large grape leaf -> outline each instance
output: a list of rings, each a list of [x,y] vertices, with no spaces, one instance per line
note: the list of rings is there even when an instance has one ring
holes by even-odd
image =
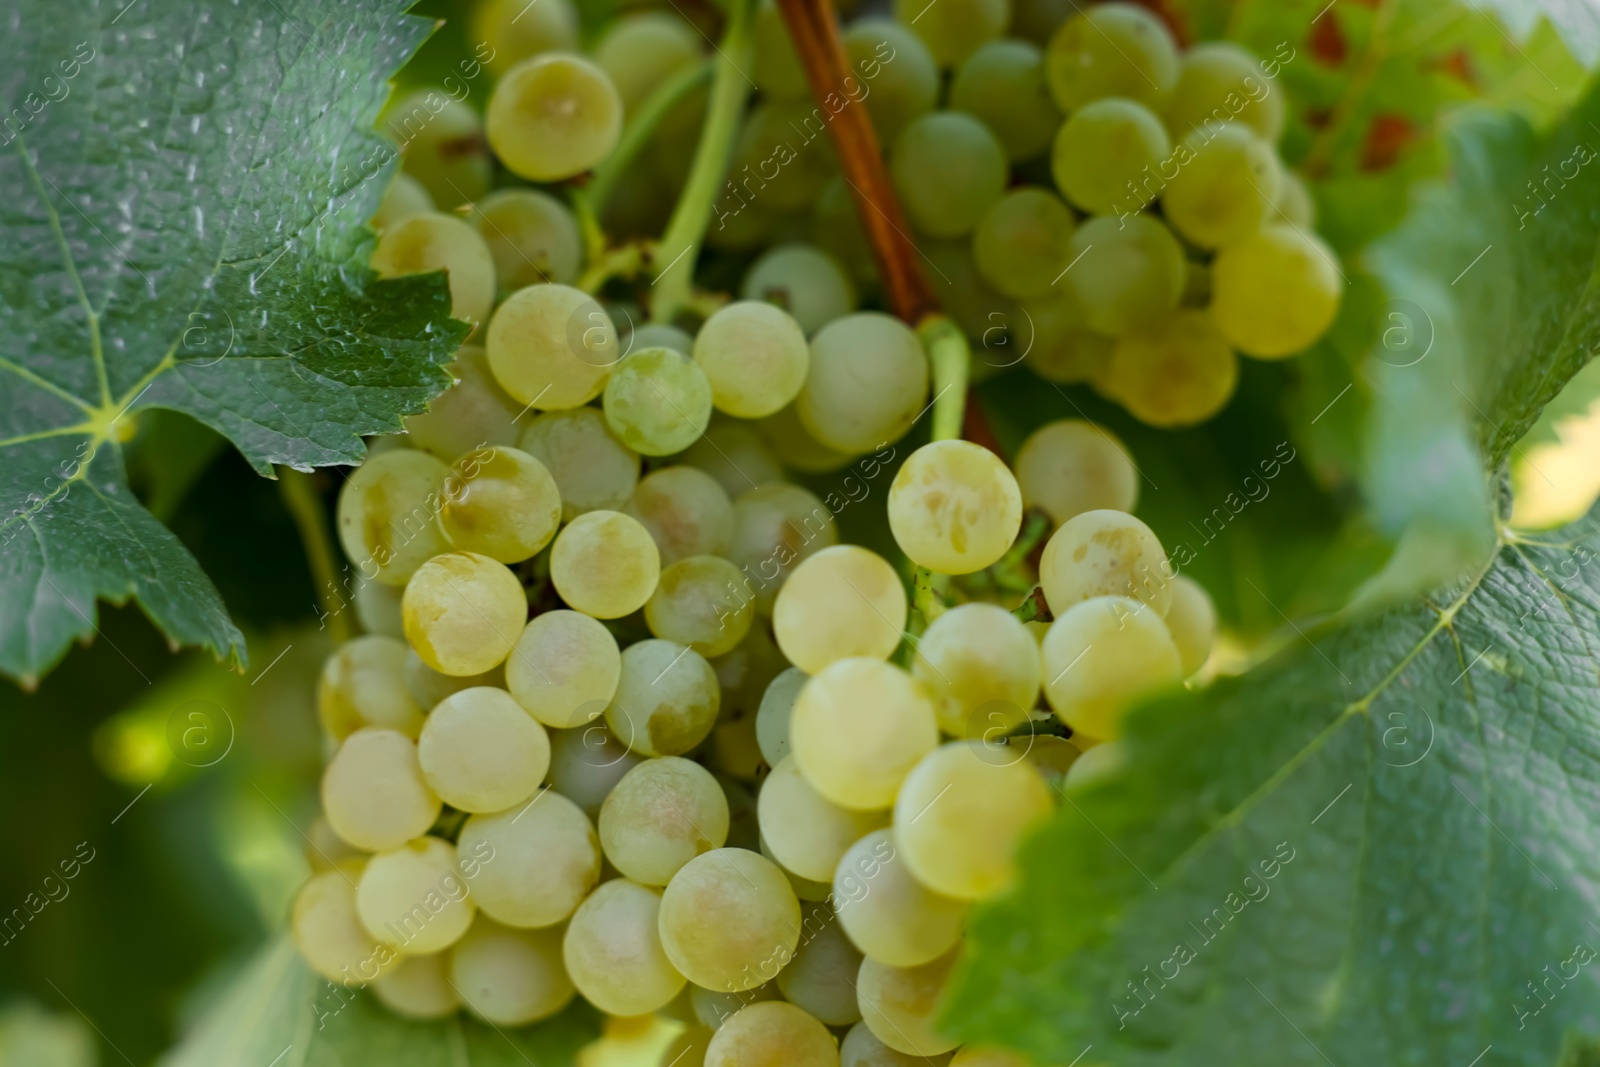
[[[171,0],[21,0],[0,13],[0,457],[0,672],[29,683],[59,660],[69,641],[94,633],[97,598],[136,601],[174,643],[200,644],[243,661],[243,642],[215,589],[180,543],[141,506],[128,489],[120,446],[143,408],[184,411],[228,437],[258,471],[354,462],[362,455],[361,435],[394,430],[449,382],[443,368],[461,335],[440,276],[377,283],[365,266],[373,235],[364,227],[394,166],[394,152],[372,129],[391,75],[430,32],[430,22],[404,14],[408,0],[276,1],[197,5]]]
[[[265,947],[222,992],[189,1036],[161,1061],[161,1067],[346,1067],[371,1064],[394,1067],[571,1067],[580,1049],[599,1033],[599,1015],[580,1001],[553,1019],[526,1028],[500,1028],[460,1016],[433,1023],[410,1022],[392,1015],[367,993],[334,988],[308,970],[285,937]]]
[[[1600,510],[1572,527],[1526,540],[1490,519],[1488,495],[1520,437],[1600,342],[1594,282],[1600,239],[1600,156],[1520,228],[1516,196],[1532,175],[1569,158],[1576,143],[1600,144],[1600,103],[1591,95],[1566,122],[1541,138],[1520,118],[1476,118],[1457,131],[1452,183],[1424,194],[1407,224],[1373,254],[1374,269],[1430,324],[1431,351],[1420,346],[1374,375],[1390,500],[1411,493],[1420,516],[1481,508],[1493,551],[1464,579],[1381,613],[1284,633],[1288,647],[1249,674],[1145,709],[1132,718],[1123,774],[1069,800],[1025,849],[1016,894],[980,911],[947,1019],[962,1035],[1024,1047],[1044,1063],[1086,1062],[1188,1064],[1553,1064],[1569,1028],[1600,1033],[1600,924]]]

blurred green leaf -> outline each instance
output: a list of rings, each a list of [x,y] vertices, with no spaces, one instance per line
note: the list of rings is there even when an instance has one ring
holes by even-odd
[[[0,1067],[95,1067],[98,1061],[93,1033],[89,1025],[77,1016],[69,1013],[49,1013],[34,1003],[25,1001],[13,1003],[0,1011]]]

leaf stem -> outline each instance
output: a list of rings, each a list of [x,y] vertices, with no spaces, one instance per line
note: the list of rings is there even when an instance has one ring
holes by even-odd
[[[633,166],[638,155],[649,142],[663,120],[681,101],[702,84],[711,80],[714,64],[709,58],[679,72],[655,89],[628,120],[615,150],[596,170],[586,188],[595,211],[603,213],[619,179]]]
[[[279,493],[297,528],[318,594],[318,598],[330,622],[331,635],[336,644],[341,644],[355,636],[355,630],[344,610],[348,606],[337,592],[337,567],[321,498],[317,490],[314,474],[279,465],[276,470]]]

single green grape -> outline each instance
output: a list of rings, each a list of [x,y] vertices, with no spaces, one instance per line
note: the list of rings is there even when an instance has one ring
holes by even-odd
[[[933,237],[956,237],[970,232],[988,209],[1002,197],[1010,174],[1006,157],[995,135],[977,118],[960,112],[947,111],[930,113],[912,121],[897,138],[890,155],[890,172],[913,226]]]
[[[896,19],[912,28],[922,39],[941,68],[956,66],[982,45],[999,37],[1004,33],[1011,20],[1011,0],[894,0],[893,9]]]
[[[1178,307],[1187,275],[1183,253],[1177,240],[1160,220],[1141,214],[1120,218],[1104,215],[1085,222],[1073,235],[1071,247],[1074,261],[1062,280],[1081,305],[1087,326],[1098,333],[1116,337],[1167,315]]]
[[[1261,227],[1277,198],[1281,181],[1281,166],[1272,147],[1241,122],[1198,127],[1185,137],[1176,158],[1178,167],[1162,196],[1163,213],[1175,230],[1196,246],[1214,248],[1246,239]]]
[[[623,102],[606,71],[589,60],[570,54],[548,54],[527,60],[508,70],[495,87],[488,103],[486,129],[488,140],[501,162],[512,172],[531,181],[550,182],[581,175],[605,160],[616,146],[622,132]]]
[[[973,260],[982,276],[1003,295],[1020,301],[1048,295],[1070,260],[1069,246],[1077,222],[1069,209],[1051,192],[1035,187],[1022,187],[1007,193],[980,220],[973,234]]]
[[[911,121],[933,110],[938,101],[940,82],[939,67],[928,47],[912,28],[884,16],[868,16],[852,22],[842,33],[845,50],[862,83],[871,88],[864,100],[882,147],[888,148]]]
[[[656,347],[634,351],[619,362],[608,378],[604,392],[604,412],[608,425],[627,446],[640,454],[656,456],[681,452],[698,439],[709,423],[712,406],[712,386],[705,372],[694,360],[670,348]]]
[[[1073,113],[1056,135],[1052,155],[1052,172],[1057,186],[1072,204],[1093,214],[1132,214],[1144,209],[1156,193],[1146,188],[1171,153],[1171,142],[1159,118],[1140,102],[1119,98],[1105,98],[1088,103]]]
[[[1160,110],[1178,82],[1180,61],[1175,40],[1160,19],[1143,7],[1127,2],[1109,2],[1078,11],[1051,39],[1045,58],[1047,80],[1056,102],[1067,114],[1092,101],[1108,97],[1125,97]]]
[[[1047,151],[1063,117],[1046,88],[1042,50],[1032,42],[1004,38],[983,44],[962,62],[951,84],[949,108],[976,116],[992,130],[1013,163],[1028,161]]]

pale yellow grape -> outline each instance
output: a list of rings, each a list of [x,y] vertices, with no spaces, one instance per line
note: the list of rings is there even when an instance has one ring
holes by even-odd
[[[360,986],[392,969],[401,959],[393,949],[372,937],[361,923],[357,909],[355,884],[366,861],[360,860],[314,874],[298,891],[292,908],[290,930],[295,946],[312,970],[329,981]]]
[[[746,491],[783,480],[782,466],[756,429],[745,424],[731,421],[718,424],[715,420],[703,436],[682,455],[682,463],[710,474],[732,499]]]
[[[495,84],[486,111],[486,136],[498,159],[519,177],[538,182],[558,181],[579,175],[603,162],[617,145],[623,126],[623,102],[609,75],[590,60],[571,54],[537,56],[514,66]]]
[[[493,856],[478,867],[476,873],[466,872],[472,897],[480,910],[496,921],[518,927],[549,927],[567,919],[599,880],[601,856],[596,833],[588,817],[572,801],[547,788],[525,804],[499,813],[471,815],[462,826],[457,847],[464,854]]]
[[[453,317],[477,324],[488,318],[495,292],[494,262],[488,246],[473,227],[455,216],[433,213],[412,216],[387,229],[380,237],[371,259],[371,267],[382,279],[443,270],[447,272]]]
[[[406,417],[404,421],[411,444],[448,463],[477,447],[515,444],[521,428],[515,420],[524,408],[506,394],[490,371],[485,350],[476,344],[460,348],[449,368],[456,383],[432,401],[427,411]]]
[[[641,608],[655,589],[659,575],[659,553],[647,530],[640,523],[621,512],[603,510],[586,512],[570,522],[557,537],[550,555],[550,574],[556,590],[570,607],[599,619],[619,618]]]
[[[711,773],[698,764],[675,756],[642,761],[621,777],[600,809],[598,834],[607,859],[625,876],[644,885],[665,886],[690,859],[725,845],[729,824],[729,810],[726,798]]]
[[[1054,284],[1070,262],[1069,244],[1076,222],[1070,210],[1052,192],[1036,187],[1024,187],[1012,190],[993,205],[979,221],[973,235],[973,261],[982,277],[1004,296],[1020,300],[1042,297],[1052,293]]]
[[[428,784],[448,805],[465,812],[494,812],[513,806],[532,796],[548,770],[550,757],[549,740],[544,728],[505,690],[486,686],[466,689],[442,701],[429,715],[418,743],[418,755]]]
[[[408,583],[401,607],[407,640],[426,664],[442,673],[459,676],[481,674],[502,663],[520,635],[527,616],[527,599],[520,582],[507,567],[488,557],[467,551],[438,554],[422,566]]]
[[[940,728],[944,733],[976,743],[990,743],[1027,719],[1039,693],[1039,656],[1036,641],[1021,621],[998,605],[974,602],[951,608],[932,622],[915,645],[911,671],[933,695]]]
[[[712,408],[712,386],[701,366],[682,353],[663,347],[635,348],[612,369],[604,390],[604,410],[608,425],[628,447],[644,455],[659,456],[681,452],[699,438],[709,424]]]
[[[860,1012],[855,993],[855,979],[863,956],[850,942],[832,911],[822,906],[807,909],[806,928],[794,959],[779,974],[777,982],[786,999],[831,1027],[847,1026],[860,1020]]]
[[[760,776],[763,762],[755,732],[755,716],[742,709],[730,707],[719,719],[713,728],[708,746],[707,765],[720,774],[740,781],[753,782]]]
[[[1011,20],[1011,0],[963,0],[926,4],[921,0],[895,0],[893,10],[895,18],[915,31],[921,38],[940,67],[945,68],[957,65],[982,45],[1003,35]]]
[[[531,6],[524,0],[484,0],[472,9],[471,31],[473,40],[488,45],[486,64],[495,75],[502,75],[515,64],[543,52],[576,50],[579,40],[579,21],[577,9],[569,0],[543,0]]]
[[[1042,646],[1043,678],[1047,698],[1059,718],[1074,730],[1100,740],[1120,737],[1124,713],[1136,700],[1182,679],[1181,658],[1164,622],[1155,612],[1139,602],[1121,597],[1096,597],[1071,606],[1053,621]]]
[[[666,347],[685,355],[692,355],[693,339],[686,331],[665,323],[644,323],[636,326],[628,336],[628,351],[638,348],[653,347]]]
[[[1022,305],[1022,361],[1040,377],[1059,384],[1073,384],[1092,380],[1110,358],[1112,338],[1089,331],[1084,309],[1069,287],[1062,286],[1063,292],[1045,299],[1030,302]]]
[[[443,952],[430,955],[407,955],[394,970],[380,977],[371,987],[375,996],[389,1010],[404,1018],[424,1021],[444,1018],[453,1015],[461,1006],[460,999],[448,982],[446,970],[447,956]]]
[[[1243,353],[1260,358],[1282,358],[1306,349],[1326,332],[1337,316],[1343,283],[1335,253],[1317,236],[1286,226],[1268,226],[1251,236],[1220,251],[1212,264],[1213,316],[1224,336]]]
[[[1074,232],[1071,249],[1076,265],[1066,273],[1061,283],[1078,302],[1089,330],[1116,337],[1168,315],[1179,306],[1188,273],[1180,243],[1162,221],[1144,213],[1126,217],[1101,216],[1086,221]]]
[[[789,727],[795,702],[809,675],[797,668],[789,667],[771,681],[761,697],[756,722],[757,741],[763,757],[770,766],[775,767],[789,755],[791,749]]]
[[[318,815],[306,832],[305,856],[313,871],[322,871],[345,866],[348,861],[359,860],[364,862],[366,854],[355,848],[338,836],[324,816]]]
[[[756,853],[736,848],[722,848],[698,856],[679,870],[665,890],[659,920],[663,946],[677,970],[695,984],[716,991],[736,992],[753,988],[771,980],[792,957],[800,936],[800,906],[779,866]]]
[[[690,1025],[669,1043],[663,1051],[659,1060],[653,1067],[703,1067],[705,1052],[714,1033],[711,1029],[691,1021]]]
[[[614,1016],[637,1016],[651,1013],[671,1001],[685,987],[685,979],[672,966],[662,948],[657,925],[661,892],[619,877],[600,885],[579,907],[567,927],[563,943],[563,957],[567,973],[578,990],[591,1004]]]
[[[1179,574],[1172,581],[1172,602],[1165,620],[1173,641],[1179,652],[1184,677],[1192,675],[1202,667],[1208,657],[1217,634],[1218,624],[1216,610],[1211,598],[1203,586],[1185,575]]]
[[[1138,500],[1139,476],[1127,448],[1114,434],[1095,423],[1080,419],[1060,419],[1042,426],[1029,435],[1016,454],[1013,467],[1025,507],[1041,509],[1058,525],[1085,511],[1106,509],[1132,513]]]
[[[484,336],[488,362],[495,379],[516,402],[543,411],[577,408],[600,394],[611,367],[621,358],[614,324],[593,297],[578,289],[552,283],[529,286],[510,295],[495,311]],[[524,450],[539,454],[524,443]]]
[[[582,241],[576,220],[568,206],[545,193],[530,189],[498,189],[474,205],[471,219],[485,240],[494,261],[499,293],[505,295],[541,282],[571,283],[577,279],[582,263]]]
[[[944,1067],[951,1062],[951,1054],[947,1053],[934,1057],[923,1057],[913,1056],[891,1049],[876,1038],[865,1023],[857,1023],[846,1034],[841,1044],[841,1067]]]
[[[586,726],[553,731],[551,765],[549,775],[551,788],[574,802],[591,818],[598,819],[603,802],[621,778],[644,759],[612,735],[599,721]]]
[[[703,51],[703,39],[695,28],[679,16],[667,11],[643,11],[622,16],[610,25],[595,46],[594,59],[613,81],[626,111],[631,114],[662,84],[674,74],[699,60]]]
[[[1078,514],[1061,526],[1047,543],[1039,563],[1040,583],[1052,612],[1058,616],[1077,602],[1101,596],[1128,597],[1150,604],[1158,618],[1166,614],[1171,603],[1170,566],[1161,544],[1149,527],[1132,515],[1109,509],[1099,509]]]
[[[621,670],[621,654],[613,635],[598,621],[576,611],[556,610],[541,613],[528,622],[506,662],[506,686],[521,706],[540,723],[558,729],[578,728],[598,717],[615,694]]]
[[[705,1057],[705,1067],[838,1067],[839,1059],[836,1041],[821,1021],[795,1005],[781,1001],[770,1001],[746,1006],[730,1017],[711,1039]]]
[[[369,727],[356,731],[344,740],[324,772],[321,785],[322,808],[330,826],[343,840],[360,849],[373,852],[394,849],[425,833],[438,816],[442,805],[423,777],[414,741],[397,731]]]
[[[974,115],[990,127],[1013,163],[1031,160],[1046,151],[1062,119],[1045,83],[1043,56],[1038,44],[1012,37],[987,42],[975,50],[960,65],[951,82],[948,107]]]
[[[819,882],[831,881],[839,861],[848,848],[867,833],[887,825],[887,813],[847,810],[829,802],[808,784],[791,756],[777,764],[763,783],[758,799],[758,817],[762,835],[777,862],[800,877]]]
[[[932,698],[924,685],[899,668],[876,659],[855,658],[835,662],[810,679],[802,689],[790,722],[791,752],[806,780],[826,799],[847,809],[871,811],[889,808],[907,773],[938,744],[938,729]]]
[[[927,404],[928,374],[926,357],[914,332],[900,321],[881,312],[860,312],[837,319],[821,328],[811,340],[810,368],[797,401],[797,412],[803,425],[819,442],[841,452],[860,453],[874,450],[903,436]]]
[[[909,968],[897,968],[865,958],[858,973],[858,996],[864,1023],[881,1042],[898,1051],[919,1056],[936,1056],[955,1049],[959,1041],[941,1033],[936,1024],[946,986],[961,955],[958,947],[926,964]]]
[[[702,656],[716,657],[731,651],[747,636],[754,618],[754,596],[743,588],[743,574],[736,565],[720,557],[705,555],[681,560],[662,570],[656,589],[645,606],[645,619],[651,633],[657,637],[691,647]]]
[[[377,581],[392,586],[403,586],[425,561],[449,547],[437,520],[444,483],[450,468],[433,456],[411,449],[397,449],[369,456],[348,478],[340,491],[337,508],[337,522],[342,548],[364,577],[372,570]]]
[[[762,0],[754,8],[752,32],[754,49],[751,73],[756,86],[765,94],[777,99],[808,99],[810,91],[806,76],[780,10],[774,0]]]
[[[854,287],[841,265],[827,252],[813,245],[799,242],[788,242],[766,250],[750,267],[741,284],[741,297],[748,301],[763,301],[776,305],[791,315],[805,334],[809,335],[826,323],[851,312],[857,306]]]
[[[1178,158],[1180,165],[1162,193],[1163,214],[1172,227],[1192,243],[1204,248],[1214,248],[1240,241],[1255,232],[1267,218],[1276,199],[1281,181],[1281,166],[1271,145],[1257,138],[1252,130],[1241,123],[1230,122],[1198,128],[1183,138]]]
[[[718,309],[703,325],[694,342],[694,359],[709,379],[716,409],[741,418],[760,418],[774,413],[793,400],[806,382],[811,358],[804,332],[791,314],[762,300],[741,300]]]
[[[483,121],[474,107],[439,88],[420,88],[386,106],[377,127],[401,146],[403,171],[422,185],[438,211],[448,210],[483,196],[492,184],[493,162],[483,137]]]
[[[1117,742],[1098,743],[1086,749],[1068,769],[1064,779],[1064,788],[1075,792],[1085,790],[1097,782],[1105,780],[1120,772],[1126,762],[1126,753],[1123,745]]]
[[[851,463],[854,455],[836,450],[819,442],[802,423],[796,402],[757,423],[762,437],[781,463],[794,471],[816,474],[837,471]]]
[[[1282,132],[1285,119],[1285,98],[1283,92],[1266,72],[1258,59],[1247,50],[1231,42],[1209,41],[1196,44],[1184,54],[1176,87],[1167,105],[1165,116],[1171,129],[1180,136],[1207,122],[1217,123],[1233,120],[1248,124],[1266,144],[1275,144]]]
[[[527,560],[545,547],[555,535],[561,519],[562,505],[556,483],[544,465],[526,452],[505,446],[475,450],[461,457],[452,468],[452,478],[446,482],[447,494],[440,516],[440,525],[453,547],[487,556],[505,564]]]
[[[485,686],[505,688],[505,672],[501,665],[477,675],[463,676],[445,675],[428,667],[414,651],[408,651],[405,662],[405,679],[408,690],[424,709],[430,710],[447,698],[466,689]]]
[[[893,830],[885,827],[861,838],[842,856],[833,880],[833,906],[847,935],[866,956],[893,966],[908,967],[926,963],[943,955],[959,942],[968,905],[962,901],[933,892],[916,879],[896,846]]]
[[[1282,224],[1303,230],[1313,230],[1316,222],[1316,205],[1311,193],[1303,178],[1294,171],[1284,168],[1278,196],[1268,220],[1273,224]]]
[[[1031,1067],[1032,1062],[1018,1053],[1003,1049],[974,1046],[966,1046],[956,1052],[948,1067]]]
[[[1129,333],[1118,339],[1110,360],[1098,379],[1099,385],[1145,424],[1165,428],[1184,427],[1199,424],[1219,413],[1235,393],[1238,380],[1238,359],[1207,311],[1186,308],[1147,329]]]
[[[1160,110],[1178,82],[1181,64],[1175,40],[1159,17],[1134,3],[1112,2],[1079,9],[1051,38],[1045,58],[1046,79],[1057,105],[1069,113],[1090,102],[1107,97],[1126,97]]]
[[[403,639],[403,625],[401,617],[401,589],[372,580],[362,580],[356,586],[353,599],[357,620],[361,629],[371,634]]]
[[[715,991],[693,984],[689,988],[693,1013],[698,1024],[713,1033],[738,1011],[751,1004],[780,1000],[781,994],[774,980],[753,988],[731,992]]]
[[[535,417],[523,433],[518,447],[541,461],[554,478],[562,499],[563,521],[570,522],[587,511],[618,510],[626,506],[639,483],[640,457],[614,434],[601,411],[590,406],[571,410],[550,412]]]
[[[570,1002],[576,991],[564,967],[561,954],[562,931],[554,929],[537,930],[511,929],[480,914],[464,938],[451,951],[449,957],[449,979],[469,1011],[496,1026],[522,1026],[554,1015]]]
[[[438,837],[421,836],[398,848],[371,856],[357,884],[357,907],[362,923],[373,936],[407,954],[425,955],[440,951],[457,942],[470,926],[475,910],[458,870],[455,845]]]
[[[395,174],[369,224],[379,234],[385,229],[411,216],[436,211],[431,196],[421,182],[411,175],[402,172]]]
[[[611,731],[634,751],[647,756],[671,756],[688,752],[705,739],[716,723],[720,702],[720,688],[714,671],[702,656],[687,647],[670,641],[654,639],[636,642],[623,652],[621,673],[617,691],[604,716]]]
[[[856,545],[838,545],[824,549],[807,558],[794,569],[778,593],[773,612],[773,630],[779,646],[792,664],[811,674],[838,660],[853,657],[887,659],[899,644],[906,620],[907,600],[904,587],[894,567],[876,553]]]
[[[1157,173],[1172,154],[1171,143],[1159,117],[1139,101],[1113,97],[1093,101],[1076,110],[1061,127],[1054,140],[1051,162],[1053,179],[1065,198],[1079,209],[1098,215],[1136,213],[1145,207],[1154,194],[1143,185],[1150,174]]]
[[[734,533],[727,557],[740,567],[755,587],[758,612],[770,614],[780,585],[796,564],[812,554],[836,543],[838,538],[833,512],[808,490],[788,483],[773,483],[741,494],[734,502]]]
[[[422,726],[422,709],[406,688],[404,674],[407,650],[403,642],[391,637],[367,634],[344,643],[325,661],[318,679],[316,695],[319,718],[325,730],[338,741],[356,730],[368,726],[386,727],[415,739]]]
[[[656,544],[664,567],[690,557],[723,555],[731,543],[733,524],[733,508],[729,495],[713,476],[693,466],[679,465],[659,468],[641,480],[623,510],[648,530]]]
[[[913,876],[936,892],[962,900],[978,900],[1006,890],[1015,879],[1015,850],[1025,833],[1052,810],[1050,791],[1033,766],[1022,759],[997,760],[991,751],[964,740],[947,743],[921,762],[907,778],[897,798],[894,813],[895,843]]]
[[[786,867],[779,861],[763,835],[758,835],[759,854],[778,864],[788,880],[798,899],[803,902],[804,909],[809,903],[827,901],[832,891],[831,882],[815,881],[802,877]],[[805,938],[809,934],[802,934],[802,944]]]
[[[1072,740],[1045,734],[1036,733],[1022,738],[1015,743],[1027,760],[1041,775],[1048,784],[1064,778],[1085,751],[1073,743],[1082,737],[1076,734]]]
[[[907,458],[890,487],[887,507],[890,528],[899,546],[913,562],[939,574],[967,574],[998,561],[1012,545],[1021,527],[1022,499],[1015,478],[998,457],[982,446],[959,440],[941,440],[924,445]]]

